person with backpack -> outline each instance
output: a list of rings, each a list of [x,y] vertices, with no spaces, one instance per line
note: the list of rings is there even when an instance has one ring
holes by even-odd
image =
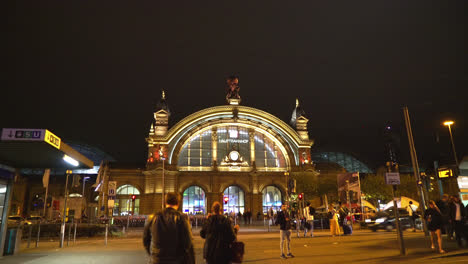
[[[152,219],[149,219],[144,229],[143,240],[144,247],[149,256],[149,264],[195,264],[195,259],[191,227],[186,215],[178,211],[180,200],[180,195],[173,192],[168,192],[165,197],[166,208],[162,212],[156,213]]]
[[[219,202],[214,202],[212,208],[212,213],[204,224],[202,229],[200,232],[200,236],[205,239],[205,242],[203,252],[203,256],[207,263],[208,264],[227,264],[231,262],[233,257],[231,246],[236,239],[236,235],[231,220],[222,215],[222,209]]]
[[[315,209],[311,206],[309,202],[308,202],[306,207],[303,209],[303,213],[305,221],[304,226],[304,237],[306,237],[309,230],[310,230],[311,237],[313,237],[314,223],[314,219]]]

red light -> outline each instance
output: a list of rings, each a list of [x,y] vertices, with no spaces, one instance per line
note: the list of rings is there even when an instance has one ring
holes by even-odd
[[[301,200],[302,200],[303,196],[302,192],[301,194],[298,195],[298,199]]]
[[[134,202],[136,198],[136,196],[135,195],[131,195],[133,196],[131,197]]]
[[[224,198],[224,203],[227,204],[229,199],[226,195]]]

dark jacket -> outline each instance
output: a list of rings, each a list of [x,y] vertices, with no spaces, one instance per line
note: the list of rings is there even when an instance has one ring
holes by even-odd
[[[278,212],[275,224],[278,225],[279,223],[281,231],[282,230],[290,230],[291,228],[291,220],[288,212],[286,211],[281,211],[279,212]]]
[[[236,237],[235,233],[230,220],[222,215],[211,215],[208,219],[204,224],[202,229],[200,232],[200,236],[205,239],[203,255],[206,260],[208,264],[221,264],[228,263],[232,260],[231,244],[235,241]]]
[[[449,214],[449,218],[451,221],[455,221],[456,215],[456,206],[454,202],[451,202],[449,205],[450,211],[449,209],[450,216]],[[466,219],[466,214],[464,205],[461,203],[459,203],[459,206],[461,215],[461,219],[462,221],[465,217]]]
[[[149,220],[144,229],[143,242],[144,246],[150,257],[150,263],[181,264],[191,264],[195,263],[193,244],[191,228],[186,215],[172,208],[167,208],[161,213],[156,214],[154,218]]]

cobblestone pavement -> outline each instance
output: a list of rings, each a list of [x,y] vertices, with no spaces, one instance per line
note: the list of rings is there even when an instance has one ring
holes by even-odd
[[[331,238],[327,232],[316,232],[313,238],[299,238],[293,232],[292,243],[292,252],[297,257],[284,260],[279,258],[279,233],[275,231],[268,233],[253,229],[249,229],[239,233],[238,239],[246,243],[245,263],[357,263],[468,263],[468,250],[458,250],[454,242],[448,242],[444,240],[446,249],[449,253],[443,255],[431,252],[429,240],[420,232],[405,232],[405,241],[408,252],[407,256],[400,256],[395,232],[381,232],[357,231],[351,236]],[[137,237],[109,239],[107,247],[102,239],[79,239],[75,245],[59,249],[57,241],[41,242],[39,248],[23,249],[19,255],[0,258],[0,264],[20,263],[35,264],[50,264],[97,263],[101,264],[112,263],[127,263],[131,264],[146,263],[146,254],[143,249],[141,239]],[[202,255],[203,240],[194,232],[197,263],[203,263]]]

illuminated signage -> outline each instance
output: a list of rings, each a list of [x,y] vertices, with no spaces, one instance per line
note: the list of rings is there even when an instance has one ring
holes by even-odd
[[[440,178],[447,178],[452,176],[453,174],[452,175],[452,170],[450,169],[440,169],[438,172],[439,179]]]
[[[56,148],[59,149],[60,149],[61,141],[61,139],[48,130],[46,128],[45,133],[44,141]]]
[[[234,139],[231,138],[227,139],[221,139],[220,138],[219,143],[238,143],[245,144],[249,142],[249,140],[247,139]]]

